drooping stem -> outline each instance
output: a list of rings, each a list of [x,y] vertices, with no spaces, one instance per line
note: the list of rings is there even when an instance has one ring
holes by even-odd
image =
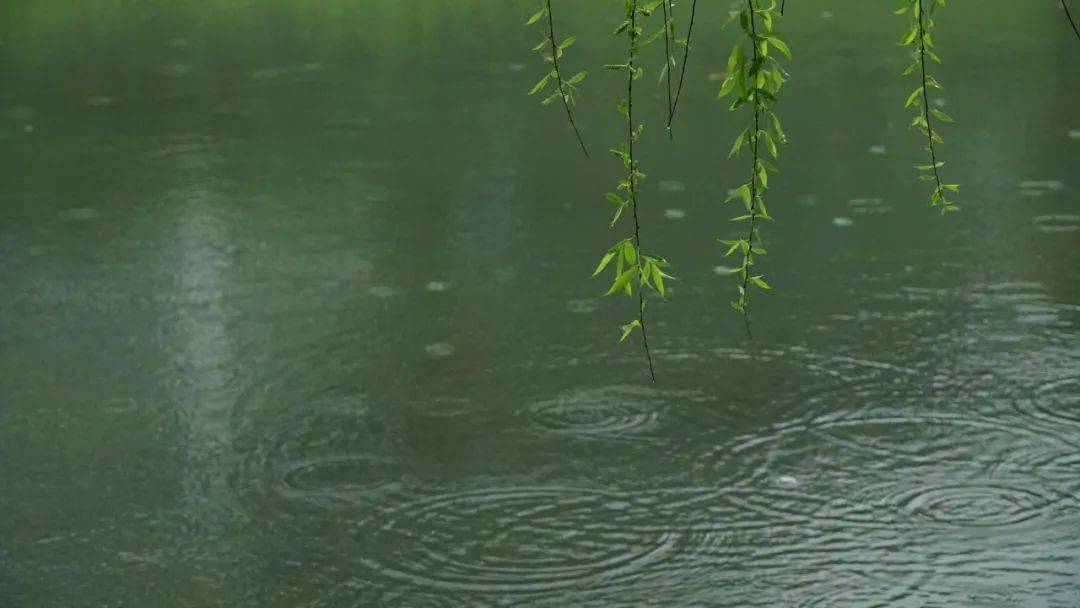
[[[664,71],[666,76],[667,94],[667,102],[669,121],[667,125],[667,131],[669,139],[673,139],[670,118],[673,114],[672,83],[671,73],[672,65],[671,46],[672,42],[671,37],[671,28],[673,7],[670,4],[671,0],[662,0],[662,15],[664,23],[665,61]]]
[[[926,50],[923,0],[918,0],[917,5],[919,52],[923,105],[922,112],[925,123],[931,164],[937,192],[941,192],[943,188],[938,169],[939,168],[934,147],[934,134],[928,97],[928,80],[926,66]]]
[[[636,75],[635,61],[637,46],[637,0],[632,0],[630,15],[629,40],[630,47],[627,64],[627,121],[629,168],[628,182],[633,214],[634,228],[634,241],[637,268],[642,268],[641,251],[640,224],[638,213],[638,206],[636,182],[637,178],[637,166],[634,156],[634,142],[636,138],[633,120],[633,85]],[[655,372],[647,338],[647,328],[645,318],[645,300],[644,289],[638,288],[638,318],[643,340],[643,346],[648,364],[651,378],[655,383]]]
[[[752,340],[752,335],[749,317],[749,296],[748,287],[750,272],[749,265],[752,259],[757,216],[757,175],[759,160],[759,151],[758,144],[760,129],[760,111],[758,93],[754,93],[753,109],[754,113],[754,122],[751,138],[752,164],[750,184],[751,196],[749,227],[747,241],[748,248],[743,260],[742,271],[742,295],[745,300],[742,309],[748,337]],[[759,61],[753,0],[747,0],[749,12],[751,32],[751,45],[753,49],[753,65],[758,65]]]
[[[559,64],[559,58],[560,50],[556,41],[556,35],[554,27],[554,21],[552,13],[551,0],[545,0],[547,12],[549,29],[549,40],[551,45],[553,68],[555,72],[558,91],[569,122],[574,131],[575,135],[584,154],[588,158],[589,154],[580,132],[577,126],[570,107],[568,96],[564,89],[563,79]]]
[[[679,81],[676,90],[674,99],[669,112],[667,128],[670,132],[675,113],[681,96],[691,44],[696,12],[697,0],[692,0],[689,23],[684,48],[684,53],[680,73]]]
[[[1079,41],[1080,39],[1080,27],[1079,29],[1076,22],[1073,18],[1070,11],[1066,0],[1061,0],[1062,6],[1065,12],[1066,17]]]

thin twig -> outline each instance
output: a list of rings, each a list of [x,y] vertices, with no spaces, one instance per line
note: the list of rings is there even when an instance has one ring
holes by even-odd
[[[748,289],[750,266],[753,253],[753,241],[756,223],[757,182],[758,152],[758,143],[760,127],[759,122],[760,115],[758,94],[754,92],[754,131],[751,139],[752,147],[752,165],[750,185],[751,189],[750,226],[747,241],[748,247],[744,258],[742,271],[743,275],[742,290],[743,304],[742,311],[745,321],[748,338],[752,340],[752,336],[749,318],[749,304]],[[747,0],[751,29],[751,45],[753,49],[753,65],[758,65],[758,51],[753,0]]]
[[[924,17],[923,2],[917,2],[918,9],[919,47],[922,86],[923,108],[923,116],[926,123],[928,143],[928,150],[930,154],[932,167],[937,189],[943,196],[942,183],[939,175],[933,137],[934,133],[931,122],[930,109],[927,90],[926,54],[925,43]]]
[[[559,94],[563,103],[567,116],[569,122],[572,127],[583,152],[587,159],[589,154],[579,130],[574,119],[570,108],[568,96],[564,90],[563,81],[558,61],[559,50],[556,41],[556,37],[551,7],[551,0],[546,0],[546,4],[549,26],[549,39],[552,50],[553,67],[555,72]]]
[[[1079,41],[1080,39],[1080,29],[1078,29],[1077,23],[1073,18],[1069,10],[1066,0],[1061,0],[1061,3],[1066,15],[1066,17]]]
[[[633,122],[633,84],[635,77],[636,24],[637,0],[632,0],[631,21],[629,30],[630,48],[627,67],[628,71],[627,118],[628,132],[629,176],[629,191],[633,207],[633,217],[634,221],[636,258],[638,268],[641,273],[641,249],[640,224],[638,216],[637,193],[635,185],[636,166],[633,153],[635,136]],[[655,373],[650,349],[648,345],[645,318],[645,299],[643,286],[639,285],[638,294],[639,298],[639,319],[643,341],[644,350],[647,358],[651,378],[655,383]]]
[[[691,4],[691,11],[688,29],[684,47],[684,54],[679,81],[677,86],[674,100],[669,113],[667,129],[670,131],[673,120],[681,95],[692,38],[692,35],[696,13],[697,0],[693,0]]]
[[[783,16],[786,5],[786,0],[782,0],[781,5],[780,11],[780,15]]]
[[[671,19],[673,18],[669,12],[669,6],[670,0],[663,0],[662,7],[664,26],[665,56],[665,65],[664,70],[666,75],[667,85],[667,94],[668,114],[670,118],[673,113],[671,71],[672,67],[671,44]],[[670,119],[667,126],[667,131],[669,139],[673,139]]]

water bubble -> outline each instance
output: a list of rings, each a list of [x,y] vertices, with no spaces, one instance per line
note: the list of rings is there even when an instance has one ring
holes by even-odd
[[[869,147],[869,152],[874,155],[883,155],[887,153],[887,146],[876,144]]]
[[[842,216],[838,216],[833,218],[832,222],[835,227],[843,228],[852,226],[854,222],[849,218]]]
[[[798,480],[796,477],[789,475],[782,475],[776,478],[775,482],[777,486],[787,488],[794,488],[800,485]]]
[[[450,289],[451,283],[447,281],[434,280],[429,282],[425,285],[425,290],[431,292],[444,292]]]
[[[670,208],[665,210],[664,214],[666,219],[675,220],[684,219],[686,215],[685,211],[681,209],[675,208]]]

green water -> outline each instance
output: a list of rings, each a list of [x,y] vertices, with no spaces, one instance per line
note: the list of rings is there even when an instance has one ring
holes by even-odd
[[[1076,607],[1080,590],[1080,54],[1057,4],[953,3],[938,18],[944,92],[934,100],[960,121],[944,130],[947,180],[962,183],[961,213],[942,218],[927,207],[928,189],[912,175],[923,154],[905,109],[903,18],[864,0],[790,1],[784,31],[797,57],[779,109],[790,134],[771,193],[767,272],[776,292],[755,299],[753,342],[727,304],[735,288],[713,239],[727,234],[726,190],[742,181],[742,165],[723,159],[741,123],[713,99],[733,31],[720,32],[721,9],[703,2],[673,144],[662,134],[663,90],[644,86],[642,238],[676,265],[668,303],[649,306],[658,382],[651,384],[637,342],[614,343],[634,304],[595,296],[605,287],[587,276],[616,234],[605,227],[619,162],[601,152],[618,139],[621,79],[597,68],[620,58],[615,2],[562,2],[561,31],[578,36],[566,69],[590,68],[578,117],[595,158],[584,162],[560,112],[523,95],[542,72],[523,24],[532,2],[404,0],[6,1],[0,17],[0,606],[44,606],[859,606]],[[663,51],[646,48],[655,70]]]

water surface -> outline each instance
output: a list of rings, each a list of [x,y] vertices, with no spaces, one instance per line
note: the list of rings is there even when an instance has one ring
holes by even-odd
[[[712,99],[731,37],[714,7],[703,9],[673,144],[662,135],[662,90],[645,87],[643,238],[676,264],[669,302],[649,306],[658,382],[651,384],[636,342],[617,345],[618,327],[634,314],[626,299],[604,299],[588,274],[616,234],[606,228],[607,202],[620,165],[600,152],[621,134],[615,107],[622,84],[595,66],[619,59],[619,42],[609,35],[614,5],[564,3],[563,31],[579,36],[567,67],[591,67],[578,117],[595,158],[584,163],[558,109],[540,107],[524,94],[541,71],[522,23],[532,3],[387,1],[97,2],[91,14],[66,3],[11,0],[0,16],[0,604],[16,606],[884,606],[1075,607],[1080,602],[1080,247],[1076,44],[1052,2],[1017,19],[1011,2],[951,6],[940,17],[942,104],[960,123],[945,130],[948,179],[962,183],[961,213],[940,219],[909,166],[923,162],[920,141],[908,125],[900,19],[866,1],[790,2],[784,30],[798,58],[780,108],[790,137],[771,196],[767,271],[776,292],[755,299],[753,342],[727,304],[734,285],[713,242],[730,224],[721,201],[743,166],[723,159],[740,123]]]

